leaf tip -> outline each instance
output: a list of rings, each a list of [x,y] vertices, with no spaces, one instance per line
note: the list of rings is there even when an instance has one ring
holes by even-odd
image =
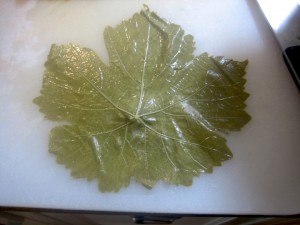
[[[148,12],[150,11],[148,5],[144,4],[143,5],[143,9],[141,10]]]

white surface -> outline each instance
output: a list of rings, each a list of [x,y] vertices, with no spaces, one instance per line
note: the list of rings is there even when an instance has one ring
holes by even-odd
[[[268,19],[269,22],[272,27],[276,32],[280,27],[289,17],[292,13],[298,6],[298,4],[299,4],[297,0],[288,0],[280,1],[264,0],[260,0],[259,3],[260,7],[264,10],[264,13]]]
[[[0,206],[9,206],[110,211],[212,214],[294,214],[300,212],[300,150],[299,146],[300,120],[300,96],[283,62],[280,51],[266,23],[259,12],[254,1],[228,0],[170,0],[164,5],[161,0],[62,1],[10,1],[0,0],[0,7],[0,136]],[[48,133],[55,124],[45,120],[31,100],[39,94],[43,72],[43,64],[52,43],[63,44],[71,42],[94,49],[102,57],[106,57],[102,35],[104,26],[117,24],[142,8],[142,2],[165,18],[181,25],[186,32],[193,35],[197,44],[196,54],[206,51],[213,55],[221,55],[238,60],[249,59],[246,90],[250,93],[247,110],[253,118],[240,133],[231,134],[228,138],[228,144],[234,154],[234,158],[226,162],[212,174],[205,174],[195,180],[191,187],[168,186],[161,183],[152,190],[148,190],[132,182],[129,188],[122,189],[119,193],[100,193],[95,182],[73,179],[64,167],[56,164],[55,157],[47,152]]]

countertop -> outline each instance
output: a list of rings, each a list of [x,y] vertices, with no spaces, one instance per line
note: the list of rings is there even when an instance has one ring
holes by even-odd
[[[189,214],[242,214],[287,215],[300,213],[300,149],[299,145],[300,121],[300,94],[287,70],[275,39],[255,1],[237,0],[169,0],[164,5],[160,0],[96,1],[10,1],[0,0],[0,7],[0,129],[0,207],[21,207],[120,212],[172,213]],[[82,179],[75,179],[70,176],[70,171],[55,162],[55,157],[47,152],[49,130],[57,124],[46,120],[31,100],[40,94],[44,65],[51,43],[64,44],[71,42],[93,49],[102,57],[107,59],[102,33],[105,26],[118,24],[122,20],[141,10],[143,2],[165,19],[181,25],[186,32],[194,36],[196,43],[196,54],[207,52],[211,55],[220,55],[237,60],[249,60],[246,78],[246,90],[251,94],[247,101],[247,111],[253,118],[239,133],[232,133],[227,136],[228,144],[234,155],[233,159],[227,161],[220,167],[215,168],[213,174],[204,174],[195,179],[191,187],[171,186],[161,183],[149,190],[132,181],[129,187],[117,193],[99,193],[96,181],[88,182]]]

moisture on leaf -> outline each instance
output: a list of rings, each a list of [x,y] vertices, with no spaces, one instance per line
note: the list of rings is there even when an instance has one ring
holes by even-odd
[[[244,78],[247,61],[239,62],[219,57],[212,57],[205,53],[198,56],[194,56],[195,44],[191,35],[185,35],[181,26],[165,21],[146,7],[141,11],[114,28],[108,26],[104,32],[105,42],[109,55],[109,63],[105,64],[93,50],[72,44],[60,46],[52,45],[46,64],[41,95],[33,100],[47,119],[54,121],[65,121],[68,125],[61,125],[50,130],[49,151],[56,155],[58,163],[63,164],[71,170],[72,176],[77,178],[98,179],[100,192],[116,191],[128,185],[132,179],[150,189],[159,181],[171,184],[190,186],[194,178],[204,172],[212,172],[214,166],[220,166],[222,161],[230,159],[232,154],[227,145],[223,134],[232,131],[238,131],[250,120],[250,116],[244,111],[248,95],[244,90],[245,79]]]

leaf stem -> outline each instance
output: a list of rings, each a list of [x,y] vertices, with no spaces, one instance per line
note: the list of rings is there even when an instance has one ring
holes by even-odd
[[[197,89],[195,92],[185,98],[182,99],[163,108],[158,110],[142,114],[142,115],[139,116],[141,117],[146,116],[158,113],[163,111],[179,103],[183,102],[187,100],[196,94],[200,91],[207,87],[216,81],[220,79],[220,77],[219,77],[215,79],[209,83],[202,87]]]
[[[86,137],[99,135],[112,133],[124,127],[128,126],[131,122],[127,122],[127,123],[121,125],[111,130],[101,132],[89,134],[81,135],[77,135],[73,137]]]
[[[145,85],[144,81],[146,68],[146,64],[148,56],[148,52],[149,48],[150,39],[151,25],[149,21],[148,25],[147,40],[147,42],[145,50],[145,54],[143,66],[143,69],[141,83],[140,96],[137,110],[136,111],[135,117],[137,117],[141,108],[144,97],[144,89]]]
[[[121,108],[118,106],[113,102],[100,90],[88,79],[84,76],[83,76],[86,81],[90,83],[90,85],[92,85],[95,90],[101,95],[111,104],[120,111],[125,113],[129,115],[129,116],[133,116],[134,118],[134,114],[133,114],[130,112],[126,110]]]
[[[207,149],[214,150],[216,149],[209,148],[205,146],[202,146],[201,144],[188,141],[181,139],[180,139],[166,135],[166,134],[161,133],[158,131],[154,129],[148,125],[142,120],[141,121],[141,122],[145,127],[146,128],[153,132],[161,137],[170,138],[168,139],[174,140],[180,142],[186,143],[187,144],[199,146]]]

